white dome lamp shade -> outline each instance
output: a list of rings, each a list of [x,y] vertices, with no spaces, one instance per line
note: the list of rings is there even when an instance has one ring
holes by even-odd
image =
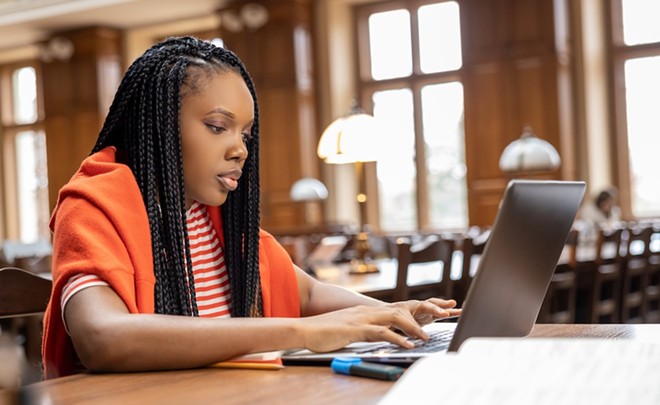
[[[526,172],[551,171],[556,170],[561,165],[561,159],[556,149],[548,142],[537,137],[532,131],[531,127],[525,127],[523,133],[519,138],[508,145],[504,150],[499,161],[499,166],[502,171],[507,173]]]
[[[290,198],[294,201],[313,201],[324,200],[328,198],[328,191],[326,187],[322,182],[314,178],[306,177],[298,180],[294,183],[290,191]]]
[[[319,157],[329,164],[339,164],[376,161],[378,157],[378,142],[383,140],[378,138],[382,133],[377,120],[371,115],[366,113],[354,105],[350,113],[333,121],[324,131],[319,141],[317,152]]]

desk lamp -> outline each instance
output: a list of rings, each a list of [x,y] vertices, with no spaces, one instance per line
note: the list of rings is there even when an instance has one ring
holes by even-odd
[[[309,177],[303,177],[294,183],[290,190],[290,197],[292,201],[303,203],[305,211],[305,222],[309,225],[315,225],[319,223],[321,215],[319,205],[313,203],[318,203],[328,198],[328,191],[325,185],[320,180]]]
[[[522,135],[517,139],[510,143],[504,150],[499,161],[499,167],[503,172],[511,174],[532,174],[540,172],[554,171],[560,166],[561,160],[557,151],[550,143],[537,137],[533,132],[530,126],[524,128]]]
[[[354,273],[366,273],[379,271],[376,264],[371,260],[369,238],[365,223],[367,217],[366,210],[367,197],[366,192],[366,180],[363,163],[376,161],[378,153],[379,131],[376,119],[359,108],[355,101],[352,106],[348,114],[333,121],[324,131],[319,141],[317,152],[318,156],[329,164],[354,164],[359,187],[356,199],[359,205],[359,230],[353,242],[358,256],[351,261],[350,271]]]

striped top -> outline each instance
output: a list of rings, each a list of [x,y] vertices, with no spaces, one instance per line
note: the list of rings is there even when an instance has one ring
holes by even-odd
[[[190,246],[197,306],[200,317],[217,318],[230,316],[231,304],[230,286],[224,257],[219,238],[212,225],[205,205],[194,202],[191,207],[186,213],[188,234]],[[96,275],[81,273],[71,277],[63,289],[61,300],[62,314],[68,300],[76,293],[86,288],[94,286],[109,286],[106,282]]]

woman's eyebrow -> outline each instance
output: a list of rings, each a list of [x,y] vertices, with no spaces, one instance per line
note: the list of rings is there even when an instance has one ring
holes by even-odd
[[[219,107],[211,110],[207,113],[207,115],[218,114],[224,115],[228,117],[233,119],[237,116],[233,113],[223,108]]]

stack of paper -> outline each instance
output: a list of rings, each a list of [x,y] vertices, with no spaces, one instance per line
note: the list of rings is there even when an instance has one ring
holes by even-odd
[[[473,338],[465,342],[458,353],[439,354],[417,361],[392,388],[380,403],[386,405],[408,403],[412,401],[433,404],[486,404],[490,405],[533,404],[537,405],[554,404],[660,404],[660,342],[645,342],[620,340],[566,339]]]

